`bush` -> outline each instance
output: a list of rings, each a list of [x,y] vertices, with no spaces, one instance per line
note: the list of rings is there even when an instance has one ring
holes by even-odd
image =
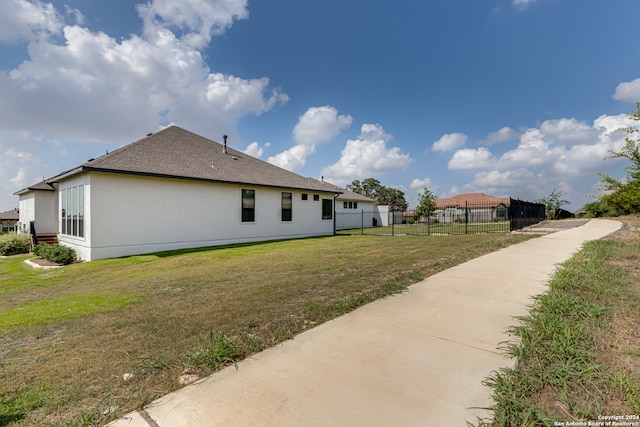
[[[20,254],[24,254],[29,253],[30,249],[30,243],[29,236],[26,234],[9,233],[7,234],[0,235],[0,255],[5,256]]]
[[[65,265],[72,263],[76,258],[76,253],[74,249],[63,245],[51,245],[44,243],[40,243],[34,247],[34,254],[54,263]]]
[[[589,218],[596,218],[605,216],[608,217],[615,217],[619,215],[619,211],[614,207],[603,201],[597,201],[586,204],[583,209],[586,211]]]

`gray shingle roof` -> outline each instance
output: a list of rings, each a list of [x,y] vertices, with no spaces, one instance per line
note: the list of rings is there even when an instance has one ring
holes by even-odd
[[[48,180],[44,180],[33,185],[18,191],[13,194],[16,195],[20,195],[34,190],[51,191],[55,191],[55,189],[51,184],[46,181]]]
[[[343,190],[327,182],[301,176],[231,148],[227,146],[227,153],[223,153],[223,145],[176,126],[169,127],[95,159],[89,161],[76,168],[52,178],[48,182],[56,182],[70,176],[89,171],[96,171],[209,181],[284,188],[323,192],[339,193]]]

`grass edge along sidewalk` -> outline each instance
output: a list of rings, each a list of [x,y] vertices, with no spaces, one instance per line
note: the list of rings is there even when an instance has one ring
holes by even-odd
[[[630,426],[640,426],[640,336],[640,237],[632,225],[626,223],[626,237],[620,238],[613,237],[586,243],[581,251],[561,265],[550,281],[548,292],[536,297],[529,314],[518,319],[518,324],[507,330],[516,339],[505,343],[503,349],[507,355],[515,360],[514,366],[493,372],[483,383],[493,390],[492,420],[478,420],[478,426],[548,426],[571,425],[605,425],[612,420]]]
[[[180,387],[178,380],[184,376],[204,377],[219,368],[288,339],[314,325],[336,317],[370,301],[404,290],[407,286],[435,273],[481,255],[530,238],[526,236],[504,234],[424,238],[408,237],[341,236],[260,243],[154,254],[79,264],[52,271],[34,271],[25,266],[20,259],[0,260],[0,314],[10,315],[12,327],[0,329],[0,425],[78,426],[101,425]],[[30,318],[39,306],[54,316],[34,316],[41,324],[24,324],[15,309],[27,307]],[[63,307],[66,297],[71,302],[90,301],[92,310],[88,313]],[[113,295],[125,296],[125,300],[113,299]],[[51,301],[41,307],[39,301]]]

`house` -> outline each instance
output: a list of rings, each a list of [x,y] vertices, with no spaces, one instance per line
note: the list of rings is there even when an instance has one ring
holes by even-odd
[[[186,248],[334,234],[335,200],[343,191],[329,183],[298,175],[228,147],[224,136],[224,145],[175,126],[165,129],[15,193],[20,198],[20,222],[22,231],[27,231],[24,225],[34,221],[36,233],[57,233],[59,243],[75,249],[80,259],[91,260]]]
[[[470,193],[468,194],[462,194],[449,198],[436,199],[433,217],[440,222],[471,222],[476,223],[494,221],[504,221],[508,219],[508,212],[511,199],[494,197],[483,193]]]
[[[347,189],[336,187],[341,193],[336,200],[336,230],[341,230],[355,228],[372,227],[377,226],[388,225],[388,207],[378,205],[376,200]]]
[[[11,232],[15,232],[18,230],[19,212],[18,208],[4,212],[0,212],[0,234],[5,233]]]

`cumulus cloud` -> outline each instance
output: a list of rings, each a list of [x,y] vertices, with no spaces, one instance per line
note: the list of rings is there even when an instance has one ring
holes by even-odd
[[[305,166],[307,157],[315,153],[317,147],[313,144],[309,145],[305,144],[298,144],[282,152],[268,158],[267,162],[288,170],[291,171],[299,170]]]
[[[590,124],[571,118],[564,118],[545,121],[537,127],[525,130],[519,137],[518,145],[497,158],[485,147],[474,149],[460,149],[454,153],[448,164],[450,170],[480,169],[475,175],[472,181],[455,188],[456,192],[483,192],[499,196],[505,195],[532,200],[548,195],[553,188],[562,188],[566,190],[565,194],[569,200],[584,200],[584,193],[570,185],[590,176],[597,177],[597,172],[605,172],[620,164],[613,160],[605,161],[611,150],[618,151],[624,144],[625,134],[618,129],[634,125],[627,115],[601,115]]]
[[[432,151],[450,151],[465,144],[468,138],[466,134],[460,133],[452,133],[444,135],[437,141],[432,145]]]
[[[260,158],[264,153],[264,149],[268,148],[271,144],[272,143],[267,142],[262,146],[257,142],[255,141],[251,143],[242,151],[245,153],[253,157]]]
[[[307,157],[316,152],[316,144],[328,141],[338,135],[341,131],[350,127],[352,120],[351,115],[339,115],[337,109],[331,106],[323,106],[321,107],[311,107],[301,116],[293,130],[293,138],[298,144],[276,155],[269,158],[268,162],[286,169],[292,171],[298,170],[305,166]]]
[[[492,159],[493,159],[493,155],[486,147],[481,147],[477,149],[463,149],[456,151],[448,163],[448,169],[453,170],[467,170],[484,168],[489,166]]]
[[[509,127],[505,126],[499,130],[491,133],[488,135],[485,141],[485,144],[490,146],[496,144],[503,142],[509,141],[515,139],[518,135],[518,133]]]
[[[0,15],[0,41],[9,42],[14,42],[22,40],[30,41],[48,37],[49,35],[57,33],[63,28],[64,22],[62,18],[51,3],[43,3],[38,0],[31,1],[19,0],[5,0],[2,5],[2,12]]]
[[[401,152],[399,147],[387,148],[387,143],[391,141],[392,136],[386,133],[380,124],[362,124],[360,134],[356,139],[348,140],[341,153],[341,158],[334,164],[325,168],[321,173],[327,180],[338,185],[345,185],[355,179],[363,179],[369,177],[375,177],[398,170],[406,168],[411,162],[410,156]]]
[[[67,138],[90,141],[125,142],[170,123],[175,123],[207,136],[228,133],[234,141],[236,123],[242,116],[262,114],[277,105],[288,101],[288,97],[278,89],[270,88],[268,78],[243,79],[235,76],[211,72],[198,49],[214,35],[220,33],[235,20],[247,16],[245,0],[211,2],[194,0],[186,2],[171,0],[157,0],[138,7],[145,26],[143,36],[132,35],[119,41],[102,32],[93,32],[83,26],[66,24],[62,28],[60,18],[51,5],[23,0],[10,0],[23,8],[13,7],[14,15],[2,19],[19,20],[28,28],[44,28],[57,33],[29,43],[29,59],[7,73],[0,74],[0,125],[6,129],[31,129],[37,132],[62,135]],[[39,17],[49,24],[36,26],[37,18],[20,20],[19,9],[40,10]],[[150,25],[155,31],[147,31]]]
[[[353,119],[350,115],[339,115],[337,110],[333,106],[311,107],[300,118],[293,130],[293,137],[295,141],[301,144],[314,144],[328,141],[338,135],[341,131],[350,127]]]
[[[640,100],[640,77],[630,82],[624,82],[619,84],[616,88],[613,98],[614,99],[622,101],[633,102]]]
[[[597,142],[599,133],[598,130],[584,122],[580,122],[573,118],[561,118],[563,119],[549,120],[542,123],[539,130],[544,134],[556,140],[561,143],[572,144],[588,144]]]
[[[410,189],[423,190],[424,188],[428,188],[433,191],[439,187],[435,185],[430,178],[420,179],[416,178],[415,177],[410,184]]]
[[[144,23],[144,33],[147,39],[153,41],[170,32],[179,35],[180,40],[192,48],[199,49],[205,47],[211,40],[211,36],[222,34],[236,20],[248,17],[247,0],[218,0],[213,2],[205,0],[153,0],[147,3],[137,5],[137,10]]]

